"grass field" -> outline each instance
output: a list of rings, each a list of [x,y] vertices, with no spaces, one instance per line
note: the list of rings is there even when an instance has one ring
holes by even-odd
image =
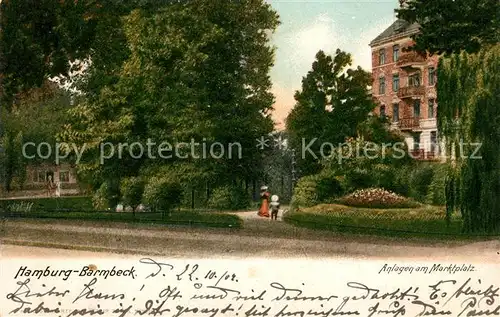
[[[135,213],[137,214],[129,213],[105,212],[76,212],[72,211],[66,212],[53,212],[48,211],[44,212],[15,213],[7,212],[2,212],[0,215],[9,218],[65,219],[72,220],[104,221],[125,222],[148,223],[176,225],[200,227],[235,228],[242,228],[242,219],[235,215],[216,213],[178,212],[172,212],[169,216],[168,214],[163,217],[161,213]]]
[[[205,227],[234,228],[242,228],[242,220],[238,216],[215,212],[182,210],[177,210],[164,216],[158,212],[153,212],[121,213],[109,211],[94,211],[90,197],[64,197],[62,198],[49,198],[18,200],[0,200],[0,216],[10,218],[60,219],[79,220],[127,222],[151,223]]]
[[[453,215],[449,221],[447,221],[444,207],[428,206],[423,206],[416,208],[402,208],[380,209],[358,208],[337,204],[324,204],[291,212],[285,216],[285,221],[294,225],[314,229],[342,232],[396,236],[430,236],[434,237],[437,235],[459,237],[463,236],[461,230],[462,226],[462,222],[459,215]]]

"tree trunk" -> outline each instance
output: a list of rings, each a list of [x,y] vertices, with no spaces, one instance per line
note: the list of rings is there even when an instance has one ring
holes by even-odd
[[[256,201],[257,200],[256,195],[256,181],[254,180],[252,180],[252,195],[253,201]]]
[[[207,204],[210,198],[210,190],[209,183],[207,180],[206,185],[206,198]]]
[[[284,177],[282,173],[281,175],[281,190],[280,192],[282,196],[284,193]]]
[[[195,191],[193,187],[191,189],[191,209],[194,209],[195,207]]]

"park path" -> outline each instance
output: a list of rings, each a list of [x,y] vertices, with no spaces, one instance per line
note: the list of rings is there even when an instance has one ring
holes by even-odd
[[[473,242],[456,242],[436,243],[393,239],[368,236],[341,235],[333,232],[317,231],[295,227],[282,221],[274,221],[256,216],[256,212],[244,212],[237,214],[243,218],[245,227],[241,229],[212,229],[163,226],[159,225],[50,220],[5,220],[0,226],[0,257],[18,256],[20,252],[31,253],[27,248],[39,247],[88,252],[100,252],[118,254],[159,255],[174,258],[232,258],[236,259],[249,258],[347,258],[370,259],[419,259],[476,262],[499,261],[500,241],[496,240]]]

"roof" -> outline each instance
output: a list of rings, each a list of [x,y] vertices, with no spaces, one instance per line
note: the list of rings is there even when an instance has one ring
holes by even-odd
[[[409,36],[418,33],[420,27],[418,23],[411,24],[404,20],[398,19],[390,26],[374,39],[370,44],[370,46],[374,46],[395,38],[399,38]]]

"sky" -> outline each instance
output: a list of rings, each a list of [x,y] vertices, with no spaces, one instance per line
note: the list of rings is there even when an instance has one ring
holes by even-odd
[[[359,1],[351,0],[301,0],[266,0],[277,12],[280,17],[281,24],[272,36],[272,44],[276,47],[275,64],[271,72],[273,87],[272,91],[276,99],[273,116],[278,129],[282,129],[284,120],[294,104],[294,92],[300,89],[302,79],[311,68],[316,53],[321,49],[328,54],[333,54],[337,48],[352,54],[353,58],[353,67],[360,66],[371,72],[371,51],[369,45],[370,41],[388,27],[395,19],[394,9],[398,7],[398,0],[363,0]]]

